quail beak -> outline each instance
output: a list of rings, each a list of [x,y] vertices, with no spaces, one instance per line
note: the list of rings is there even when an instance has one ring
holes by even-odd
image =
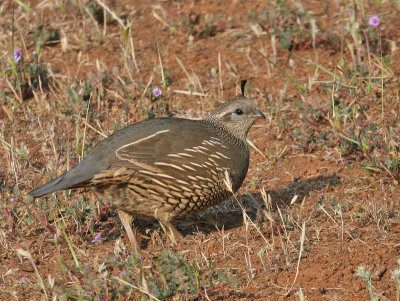
[[[253,115],[254,118],[259,119],[266,119],[265,115],[259,110],[256,110],[255,113],[255,115]]]

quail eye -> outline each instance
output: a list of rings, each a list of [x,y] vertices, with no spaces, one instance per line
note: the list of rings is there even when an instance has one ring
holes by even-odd
[[[244,114],[243,113],[242,109],[236,109],[235,113],[238,115]]]

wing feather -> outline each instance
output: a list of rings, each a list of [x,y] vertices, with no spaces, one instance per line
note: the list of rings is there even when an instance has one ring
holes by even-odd
[[[185,179],[185,173],[191,173],[196,172],[196,175],[206,178],[215,177],[215,171],[212,173],[209,169],[214,166],[222,172],[224,168],[230,167],[231,163],[231,158],[225,154],[221,156],[221,152],[224,152],[216,141],[215,133],[205,128],[201,128],[198,133],[193,134],[193,128],[179,127],[176,128],[172,126],[169,130],[161,130],[150,135],[124,145],[115,150],[115,155],[110,158],[108,162],[112,168],[117,168],[121,167],[132,168],[139,170],[146,170],[152,173],[165,174],[171,175],[176,179]]]

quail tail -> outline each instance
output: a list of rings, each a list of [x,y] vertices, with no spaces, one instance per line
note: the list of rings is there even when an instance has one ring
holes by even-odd
[[[49,194],[58,190],[62,190],[75,188],[82,187],[93,177],[90,173],[81,173],[81,168],[75,167],[63,175],[54,179],[47,183],[29,192],[29,195],[31,195],[35,198],[43,196]]]
[[[56,178],[49,182],[29,192],[29,195],[33,196],[35,198],[43,196],[49,194],[58,190],[68,189],[70,185],[69,181],[65,182],[65,178],[66,177],[63,176]]]

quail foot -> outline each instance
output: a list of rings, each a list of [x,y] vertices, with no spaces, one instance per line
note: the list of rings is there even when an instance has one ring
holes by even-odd
[[[203,120],[194,120],[174,118],[159,118],[138,122],[116,132],[97,145],[77,166],[46,184],[28,193],[36,198],[60,190],[91,186],[101,197],[110,201],[117,206],[120,218],[134,251],[139,252],[139,247],[131,227],[134,214],[158,218],[169,230],[173,240],[182,236],[171,223],[174,218],[192,214],[226,200],[240,187],[247,173],[249,162],[249,151],[246,139],[248,131],[257,119],[266,118],[250,99],[244,96],[245,81],[242,81],[242,94],[235,97],[219,106]],[[226,172],[229,176],[232,187],[231,191],[225,184]]]

